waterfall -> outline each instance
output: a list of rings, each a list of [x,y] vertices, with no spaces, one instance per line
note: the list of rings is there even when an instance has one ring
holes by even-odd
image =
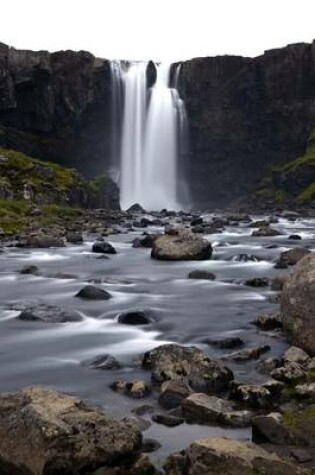
[[[122,209],[126,209],[136,202],[148,210],[159,210],[163,208],[177,210],[183,205],[179,198],[180,190],[181,174],[178,159],[183,150],[184,137],[187,133],[185,108],[176,88],[170,86],[171,65],[167,64],[156,65],[156,81],[150,91],[147,86],[147,69],[148,63],[140,62],[131,63],[127,69],[121,73],[124,85],[124,102],[121,141],[120,182],[120,201]],[[178,70],[175,75],[175,86],[177,82]]]

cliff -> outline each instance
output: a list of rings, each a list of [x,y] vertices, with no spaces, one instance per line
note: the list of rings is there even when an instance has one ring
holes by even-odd
[[[209,58],[198,58],[183,62],[179,77],[179,91],[185,101],[189,122],[189,148],[187,156],[187,166],[191,189],[191,199],[195,206],[221,206],[233,203],[255,190],[270,168],[276,166],[280,167],[303,155],[306,151],[308,138],[315,122],[315,43],[291,45],[282,49],[270,51],[255,59],[229,56]],[[106,172],[110,167],[114,155],[111,69],[108,61],[95,58],[90,53],[65,51],[56,53],[19,51],[0,44],[0,146],[22,151],[33,156],[76,167],[88,177]]]

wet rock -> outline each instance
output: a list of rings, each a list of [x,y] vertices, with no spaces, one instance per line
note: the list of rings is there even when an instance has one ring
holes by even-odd
[[[298,363],[302,365],[306,365],[310,362],[310,358],[306,352],[299,348],[294,346],[291,346],[284,354],[283,359],[285,364],[288,363]]]
[[[315,382],[311,383],[298,385],[295,387],[295,392],[299,397],[304,398],[310,398],[315,399]]]
[[[280,366],[280,363],[278,359],[276,358],[271,357],[264,360],[258,362],[256,366],[256,369],[259,373],[264,374],[269,374],[275,369]]]
[[[44,234],[46,235],[40,235],[28,236],[26,240],[25,247],[32,248],[43,248],[60,247],[64,247],[64,243],[63,239],[52,235]]]
[[[273,398],[277,397],[277,399],[280,395],[285,386],[286,385],[282,382],[274,379],[270,379],[262,385],[265,388],[269,391]]]
[[[75,244],[79,244],[83,243],[83,238],[82,233],[76,232],[69,232],[68,234],[67,232],[66,238],[67,242]]]
[[[161,449],[161,445],[157,440],[149,438],[143,439],[141,451],[144,453],[151,453],[157,451],[160,447]]]
[[[135,248],[152,248],[155,240],[159,235],[152,235],[148,234],[142,238],[136,237],[132,242],[132,247]]]
[[[91,409],[78,399],[46,389],[37,387],[23,390],[16,393],[8,393],[0,395],[0,449],[1,467],[11,466],[12,470],[6,473],[36,475],[89,473],[92,467],[94,471],[101,467],[121,468],[123,466],[127,469],[137,462],[141,448],[142,440],[141,433],[129,425],[112,418],[101,412]]]
[[[132,412],[138,416],[142,416],[148,414],[152,414],[155,410],[155,408],[153,406],[146,404],[139,406],[133,409],[132,408]]]
[[[117,360],[112,356],[107,354],[103,355],[100,355],[96,357],[91,360],[85,362],[84,364],[88,366],[88,367],[92,369],[109,370],[117,369],[121,368],[121,366]]]
[[[107,254],[116,254],[117,252],[116,250],[109,242],[105,241],[97,241],[93,244],[92,248],[92,252],[96,253]]]
[[[77,279],[78,277],[77,275],[70,273],[63,272],[59,272],[53,276],[54,278],[59,279]]]
[[[161,389],[161,393],[158,400],[161,406],[167,409],[171,409],[179,406],[183,400],[189,396],[192,392],[191,388],[187,384],[179,380],[175,381],[171,380],[163,383]]]
[[[151,393],[151,386],[142,381],[117,381],[112,383],[111,387],[113,391],[121,393],[131,398],[138,399],[146,397]]]
[[[271,286],[271,290],[278,292],[282,291],[283,289],[284,283],[285,285],[286,277],[284,276],[278,276],[273,279],[272,278]]]
[[[203,234],[205,231],[205,229],[203,225],[196,225],[191,228],[191,231],[196,234]]]
[[[252,423],[253,430],[252,432],[253,442],[260,442],[267,441],[279,445],[290,444],[295,442],[289,429],[285,427],[283,420],[283,415],[278,412],[272,412],[265,415],[259,415],[253,418]]]
[[[282,235],[282,233],[268,225],[267,226],[263,226],[258,229],[259,230],[253,231],[252,236],[255,237],[270,237]]]
[[[257,256],[248,254],[247,254],[242,253],[232,257],[231,260],[235,262],[258,262],[262,260]]]
[[[258,278],[254,278],[246,280],[245,283],[246,286],[255,287],[265,287],[270,285],[270,280],[267,278],[262,278],[256,277]]]
[[[268,452],[252,443],[248,442],[244,442],[232,439],[212,437],[195,441],[185,450],[171,454],[164,463],[164,467],[166,475],[252,475],[262,473],[265,475],[298,475],[299,469],[289,462],[280,458],[276,455]]]
[[[302,240],[302,237],[301,236],[297,234],[292,234],[294,235],[290,235],[288,238],[288,239],[293,240]]]
[[[194,227],[192,226],[202,225],[203,223],[203,218],[201,217],[197,217],[193,219],[190,223],[191,226]]]
[[[265,220],[257,220],[259,221],[255,221],[251,223],[250,223],[248,227],[251,228],[257,228],[268,227],[270,224],[270,222]]]
[[[311,356],[315,356],[315,316],[314,312],[315,302],[315,253],[310,253],[300,260],[296,265],[291,274],[286,280],[281,297],[281,309],[283,316],[283,323],[284,329],[290,342],[306,351]]]
[[[203,341],[209,345],[216,347],[220,349],[232,349],[240,347],[244,345],[246,343],[239,337],[228,337],[224,338],[215,340],[209,339]]]
[[[239,385],[231,390],[230,394],[230,398],[240,402],[244,405],[251,408],[256,409],[263,409],[270,408],[272,404],[272,396],[269,390],[263,386],[253,385]]]
[[[269,351],[271,347],[267,345],[263,345],[255,348],[249,348],[232,353],[222,358],[227,359],[228,359],[236,361],[246,361],[254,359],[258,359],[261,355]]]
[[[281,269],[296,265],[302,258],[311,253],[312,252],[308,249],[300,247],[295,247],[297,248],[291,249],[289,250],[281,253],[279,258],[276,263],[275,267]]]
[[[134,310],[136,311],[132,311],[119,314],[117,318],[118,322],[122,324],[131,325],[145,325],[153,323],[155,323],[157,320],[153,313],[149,310]]]
[[[39,305],[30,306],[21,311],[17,318],[23,321],[40,321],[46,323],[58,323],[77,322],[82,320],[81,315],[75,311],[64,310],[54,305],[42,304],[37,304]]]
[[[281,381],[291,384],[298,382],[299,382],[305,378],[305,371],[301,365],[297,363],[293,362],[285,364],[285,365],[275,369],[271,373],[272,378]]]
[[[139,213],[139,214],[147,212],[144,209],[140,204],[136,203],[134,204],[127,209],[127,212],[134,213]]]
[[[211,280],[215,280],[216,276],[211,272],[206,270],[193,270],[188,274],[188,278],[191,279],[198,279]]]
[[[183,418],[170,415],[166,414],[156,414],[152,416],[152,421],[153,421],[159,424],[164,425],[168,427],[175,427],[182,424],[185,420]]]
[[[212,255],[212,245],[206,240],[196,236],[196,235],[182,231],[176,235],[171,235],[167,234],[159,237],[154,241],[151,256],[152,258],[162,260],[203,260],[210,259]]]
[[[26,265],[18,272],[21,274],[34,274],[38,273],[39,269],[37,266],[33,265]]]
[[[78,293],[74,296],[82,299],[91,300],[107,300],[111,298],[112,297],[110,293],[104,290],[97,287],[91,285],[87,285],[78,292]]]
[[[227,368],[221,365],[215,360],[207,356],[200,350],[194,347],[186,347],[174,344],[160,346],[146,353],[144,356],[142,364],[143,368],[151,370],[152,379],[157,382],[161,383],[168,380],[182,380],[196,391],[203,392],[213,393],[224,390],[233,378],[233,373]]]
[[[304,463],[308,462],[312,460],[312,456],[305,450],[301,449],[292,449],[291,451],[291,455],[296,461],[300,463]]]
[[[253,323],[259,328],[263,330],[268,331],[273,330],[278,328],[282,328],[282,318],[280,313],[275,313],[277,314],[263,314],[259,315],[255,321]]]

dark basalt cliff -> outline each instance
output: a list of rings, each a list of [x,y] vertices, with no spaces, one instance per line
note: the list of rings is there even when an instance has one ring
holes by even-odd
[[[291,45],[282,49],[270,51],[255,59],[230,56],[194,59],[183,63],[179,77],[179,91],[185,102],[189,120],[189,136],[188,166],[191,188],[191,200],[197,206],[226,205],[246,195],[256,188],[271,166],[281,166],[304,154],[310,133],[315,124],[315,43]],[[108,61],[95,58],[90,53],[65,51],[56,53],[19,51],[0,44],[0,146],[22,151],[30,155],[77,167],[88,176],[104,173],[110,166],[113,153],[113,127],[111,69]]]

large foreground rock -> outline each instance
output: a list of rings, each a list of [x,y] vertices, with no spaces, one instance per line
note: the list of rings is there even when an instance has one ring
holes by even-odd
[[[174,235],[166,234],[157,238],[153,243],[151,255],[152,258],[162,260],[201,260],[210,259],[212,255],[212,245],[206,240],[196,236],[196,235],[183,230]]]
[[[297,263],[291,275],[286,280],[281,297],[281,309],[283,316],[283,323],[284,329],[291,343],[301,348],[311,355],[315,355],[315,259],[315,254],[311,253],[306,256]]]
[[[236,440],[221,438],[207,438],[196,441],[190,445],[188,449],[177,453],[171,454],[166,461],[164,467],[167,475],[256,475],[260,474],[269,475],[295,475],[299,473],[299,469],[274,454],[270,454],[261,448],[251,443],[240,442]]]
[[[186,347],[174,344],[160,346],[144,354],[142,366],[146,369],[151,370],[153,380],[161,383],[168,380],[182,380],[196,391],[200,392],[215,393],[224,390],[233,378],[233,373],[227,368],[221,365],[215,360],[209,357],[196,347]]]
[[[89,408],[81,401],[75,398],[42,388],[29,388],[16,393],[1,394],[0,399],[0,472],[11,475],[77,475],[90,474],[102,467],[119,467],[121,470],[137,462],[142,440],[140,431],[126,422],[121,422],[109,417],[103,413]],[[112,472],[116,474],[124,472]]]

